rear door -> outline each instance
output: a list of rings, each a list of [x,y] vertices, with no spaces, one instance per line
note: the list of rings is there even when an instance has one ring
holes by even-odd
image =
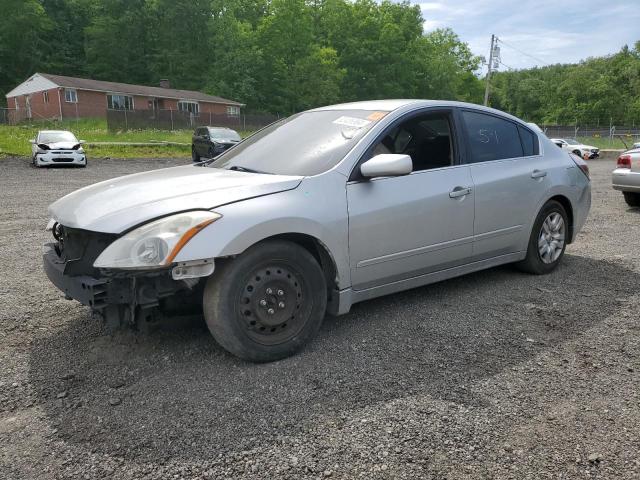
[[[525,250],[530,233],[530,224],[550,185],[548,170],[550,166],[541,154],[538,137],[529,129],[507,118],[482,111],[462,108],[459,113],[464,129],[467,145],[465,163],[469,165],[475,188],[475,206],[473,260],[477,261]]]

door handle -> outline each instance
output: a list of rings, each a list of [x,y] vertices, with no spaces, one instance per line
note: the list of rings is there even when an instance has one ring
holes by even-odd
[[[535,179],[544,177],[548,174],[546,173],[548,172],[539,170],[535,169],[531,174],[531,178]]]
[[[456,198],[465,196],[471,193],[472,189],[469,187],[462,187],[458,186],[453,189],[453,190],[449,192],[449,197],[452,198]]]

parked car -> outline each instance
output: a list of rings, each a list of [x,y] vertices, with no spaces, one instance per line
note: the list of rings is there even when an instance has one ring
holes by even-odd
[[[593,146],[583,144],[575,139],[571,138],[554,138],[550,140],[564,150],[571,152],[580,157],[584,158],[587,154],[589,159],[593,159],[599,157],[599,149]]]
[[[612,185],[614,189],[622,192],[625,200],[628,205],[634,207],[640,207],[640,148],[636,148],[625,152],[618,157],[616,169],[612,173]]]
[[[32,162],[34,166],[39,167],[45,166],[72,165],[86,167],[87,163],[87,159],[86,154],[82,146],[85,140],[78,140],[73,133],[68,131],[54,130],[44,130],[38,132],[35,138],[29,141],[32,145]]]
[[[223,347],[239,357],[258,362],[275,360],[295,353],[316,334],[326,313],[346,314],[354,303],[514,261],[521,269],[536,274],[550,273],[561,260],[567,244],[573,242],[589,214],[591,194],[587,163],[556,148],[547,138],[510,114],[466,103],[419,100],[385,100],[336,105],[299,113],[262,129],[212,161],[130,175],[80,189],[54,202],[49,209],[54,241],[45,246],[44,267],[49,279],[66,294],[97,311],[109,322],[145,325],[176,303],[194,302],[202,307],[210,332]]]
[[[192,137],[192,158],[193,162],[199,162],[202,157],[211,159],[240,142],[242,137],[233,129],[222,127],[197,127]]]

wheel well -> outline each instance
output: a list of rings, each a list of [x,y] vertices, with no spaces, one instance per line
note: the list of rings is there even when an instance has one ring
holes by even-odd
[[[337,285],[337,268],[334,261],[327,248],[317,239],[310,235],[298,233],[287,233],[277,235],[263,239],[262,241],[277,239],[287,240],[297,244],[309,251],[320,265],[324,273],[329,294]]]
[[[567,214],[568,218],[569,240],[567,243],[572,243],[573,239],[574,221],[573,209],[570,201],[567,197],[560,195],[556,195],[548,200],[554,200],[561,204],[564,208]]]

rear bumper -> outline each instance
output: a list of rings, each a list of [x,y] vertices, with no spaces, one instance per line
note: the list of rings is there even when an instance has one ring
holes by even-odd
[[[640,172],[634,172],[629,169],[618,168],[612,172],[612,185],[615,190],[631,192],[640,192]]]

